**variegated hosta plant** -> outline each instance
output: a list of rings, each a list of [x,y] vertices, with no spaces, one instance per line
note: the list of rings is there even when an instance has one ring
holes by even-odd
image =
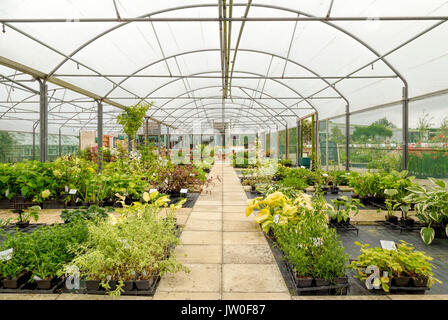
[[[280,192],[274,192],[265,197],[258,197],[247,201],[246,216],[250,216],[254,210],[259,210],[255,218],[255,222],[261,225],[264,232],[268,233],[273,224],[284,225],[296,222],[299,220],[301,214],[306,210],[313,211],[314,209],[311,196],[303,193],[299,193],[296,198],[291,199]]]
[[[402,200],[408,203],[415,203],[416,216],[424,223],[428,224],[428,226],[421,229],[420,235],[427,246],[432,242],[435,236],[435,232],[431,225],[435,224],[440,225],[446,225],[448,221],[448,193],[446,185],[443,180],[432,178],[428,179],[435,185],[431,188],[417,185],[407,188],[411,193]],[[445,226],[447,235],[448,235],[448,226]]]

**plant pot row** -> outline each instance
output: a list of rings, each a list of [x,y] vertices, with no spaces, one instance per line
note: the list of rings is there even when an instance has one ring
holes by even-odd
[[[150,291],[153,286],[157,280],[157,277],[153,276],[149,279],[145,280],[127,280],[123,281],[123,285],[122,289],[126,292],[138,290],[143,291]],[[105,291],[103,287],[100,284],[101,280],[85,280],[85,285],[87,292]],[[110,288],[110,291],[116,290],[117,286],[118,286],[119,282],[118,280],[109,280],[108,284]]]
[[[22,274],[12,279],[8,279],[6,278],[2,279],[1,284],[2,284],[2,288],[7,289],[17,289],[21,288],[24,284],[28,282],[30,278],[30,273],[28,272],[23,272]],[[32,280],[34,281],[36,285],[36,289],[41,290],[49,290],[51,289],[61,281],[61,278],[55,277],[48,279],[36,280]]]

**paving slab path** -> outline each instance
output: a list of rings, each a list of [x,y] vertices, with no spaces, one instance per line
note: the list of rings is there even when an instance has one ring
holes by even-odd
[[[245,218],[245,212],[247,197],[233,168],[227,163],[216,163],[209,174],[214,178],[214,185],[209,188],[208,192],[200,195],[186,223],[181,236],[183,244],[177,247],[174,253],[179,260],[189,268],[190,273],[182,272],[164,275],[161,280],[153,300],[166,299],[192,300],[197,299],[225,300],[229,299],[240,300],[291,299],[290,295],[268,243],[257,224],[253,221],[253,217]],[[218,175],[220,180],[216,179]]]

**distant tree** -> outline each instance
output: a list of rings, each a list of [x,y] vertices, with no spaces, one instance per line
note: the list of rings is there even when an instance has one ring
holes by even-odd
[[[10,132],[0,131],[0,162],[6,162],[6,154],[10,151],[12,146],[15,145],[16,142],[13,136],[8,133]]]
[[[330,141],[338,143],[344,143],[345,141],[345,136],[340,128],[341,127],[335,126],[331,129],[330,133],[329,140]]]
[[[368,126],[357,126],[354,131],[352,137],[353,141],[361,142],[373,141],[379,138],[388,138],[392,137],[393,133],[391,129],[382,124],[373,123]]]
[[[385,117],[383,118],[382,118],[372,123],[375,124],[382,125],[387,128],[396,128],[396,126]]]

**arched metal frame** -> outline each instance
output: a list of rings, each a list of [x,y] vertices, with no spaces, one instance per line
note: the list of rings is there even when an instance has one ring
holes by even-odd
[[[365,42],[348,31],[334,24],[330,21],[319,19],[315,19],[343,33],[357,42],[367,49],[377,57],[373,62],[378,61],[382,61],[403,83],[403,115],[404,153],[407,153],[408,127],[407,113],[408,95],[408,85],[406,79],[387,61],[386,57],[395,51],[445,22],[447,20],[440,21],[392,50],[382,55]],[[114,87],[111,91],[107,93],[106,98],[116,88],[120,88],[133,96],[137,96],[129,90],[121,86],[122,83],[132,76],[132,75],[118,83],[115,82],[108,77],[81,63],[73,58],[74,55],[101,37],[133,21],[127,22],[123,22],[99,34],[82,45],[70,54],[66,55],[46,44],[22,31],[8,23],[5,23],[8,27],[20,33],[53,51],[63,56],[65,59],[52,70],[47,76],[47,78],[55,74],[58,69],[68,61],[72,61],[83,66],[94,73],[112,83]],[[297,94],[300,100],[297,104],[304,101],[311,106],[317,112],[318,110],[310,103],[309,99],[321,92],[329,88],[334,89],[337,94],[346,101],[346,126],[348,131],[349,117],[350,113],[349,100],[340,93],[335,87],[336,84],[347,78],[370,65],[372,62],[360,67],[346,76],[331,83],[317,74],[296,62],[289,59],[289,57],[281,57],[276,55],[270,54],[273,57],[283,59],[287,62],[294,63],[313,73],[326,83],[327,86],[306,97],[300,95],[296,90],[290,89]],[[152,17],[156,15],[173,11],[204,7],[217,7],[221,4],[192,4],[194,5],[181,6],[160,10],[140,16],[139,18]],[[256,7],[276,10],[293,13],[306,17],[313,18],[317,17],[298,10],[273,5],[263,4],[251,4],[252,7]],[[245,6],[248,8],[247,4],[241,4],[234,3],[234,7]],[[404,154],[404,168],[407,164],[407,154]],[[171,57],[165,57],[159,61],[165,62]],[[183,76],[173,81],[168,82],[166,85],[183,78]],[[280,81],[276,82],[288,88],[288,86]],[[149,94],[140,101],[143,101],[151,95]],[[243,51],[246,49],[230,49],[236,51],[238,50]],[[233,66],[232,68],[232,74],[230,78],[230,83],[233,75]],[[172,57],[175,57],[186,53],[182,53]],[[282,116],[279,112],[276,116]],[[260,53],[269,54],[265,52],[258,52]],[[138,70],[134,75],[142,70]],[[210,49],[214,51],[219,49]],[[347,140],[350,135],[347,134]],[[255,52],[258,50],[251,50]]]

